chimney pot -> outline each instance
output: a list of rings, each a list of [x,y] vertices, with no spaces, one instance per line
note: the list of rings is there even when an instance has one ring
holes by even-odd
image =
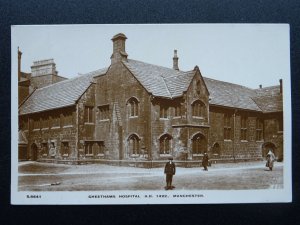
[[[283,90],[283,86],[282,81],[283,83],[282,79],[279,80],[280,84],[280,93],[281,95]]]
[[[173,65],[173,69],[175,70],[179,70],[178,63],[178,59],[179,59],[177,55],[177,50],[174,50]]]
[[[262,87],[261,83],[259,86],[260,90]]]
[[[19,46],[18,48],[18,81],[20,81],[21,77],[21,59],[22,53],[19,49]]]

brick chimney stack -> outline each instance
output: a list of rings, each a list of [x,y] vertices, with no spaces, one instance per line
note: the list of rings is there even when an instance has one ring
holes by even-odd
[[[118,61],[127,60],[127,58],[128,54],[126,53],[125,46],[125,42],[127,38],[123,33],[119,33],[112,37],[114,38],[110,39],[113,41],[113,53],[111,57],[111,62],[112,64],[118,62]]]
[[[173,69],[175,70],[179,70],[178,63],[178,59],[179,59],[177,55],[177,50],[174,50],[173,65]]]
[[[18,48],[18,81],[20,81],[21,75],[21,59],[22,53],[19,49],[19,46]]]

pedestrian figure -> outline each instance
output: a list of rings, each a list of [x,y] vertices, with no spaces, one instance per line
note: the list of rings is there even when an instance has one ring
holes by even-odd
[[[202,166],[203,166],[205,171],[208,171],[208,167],[207,169],[209,162],[208,154],[205,152],[203,157],[202,160]]]
[[[172,189],[175,187],[173,186],[172,185],[172,178],[174,174],[175,176],[176,168],[174,162],[172,160],[174,159],[171,157],[167,159],[169,159],[169,163],[168,161],[165,166],[164,172],[166,175],[166,185],[165,189],[167,190]]]
[[[269,151],[266,157],[267,161],[266,163],[266,167],[269,167],[270,171],[272,171],[274,165],[275,157],[274,152],[273,154],[272,150],[269,150]]]

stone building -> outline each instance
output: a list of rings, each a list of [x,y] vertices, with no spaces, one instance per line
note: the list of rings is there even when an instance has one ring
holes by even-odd
[[[50,59],[38,61],[34,61],[32,66],[31,67],[31,73],[26,73],[21,71],[21,62],[22,52],[21,52],[18,47],[18,85],[19,101],[18,99],[19,106],[35,89],[47,86],[61,81],[66,79],[65,77],[59,76],[57,71],[56,70],[56,64],[55,64],[53,59]]]
[[[235,84],[203,77],[198,66],[189,71],[183,71],[179,70],[177,51],[174,51],[173,68],[167,68],[129,59],[125,47],[127,37],[123,34],[117,34],[112,38],[113,44],[113,51],[109,67],[37,89],[19,106],[19,122],[27,142],[27,150],[26,159],[43,161],[66,162],[76,162],[87,161],[96,162],[108,160],[136,161],[163,160],[172,155],[176,160],[186,160],[190,161],[201,160],[204,152],[208,152],[211,158],[218,160],[258,160],[265,156],[267,150],[272,149],[279,159],[283,159],[283,119],[282,96],[282,81],[276,86],[254,89]]]

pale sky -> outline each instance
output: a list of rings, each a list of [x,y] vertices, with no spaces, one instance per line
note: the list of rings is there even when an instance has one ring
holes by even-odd
[[[22,71],[29,72],[33,61],[54,58],[59,75],[70,78],[76,76],[80,73],[85,73],[109,66],[112,52],[112,43],[111,38],[116,34],[122,32],[127,36],[126,47],[128,58],[166,67],[172,68],[173,49],[178,49],[179,67],[182,71],[192,70],[197,64],[203,76],[242,85],[253,88],[258,88],[259,84],[266,86],[279,85],[279,78],[289,82],[290,76],[289,25],[255,24],[177,24],[169,25],[79,25],[35,26],[12,26],[12,67],[17,66],[17,46],[23,52],[22,59]]]

